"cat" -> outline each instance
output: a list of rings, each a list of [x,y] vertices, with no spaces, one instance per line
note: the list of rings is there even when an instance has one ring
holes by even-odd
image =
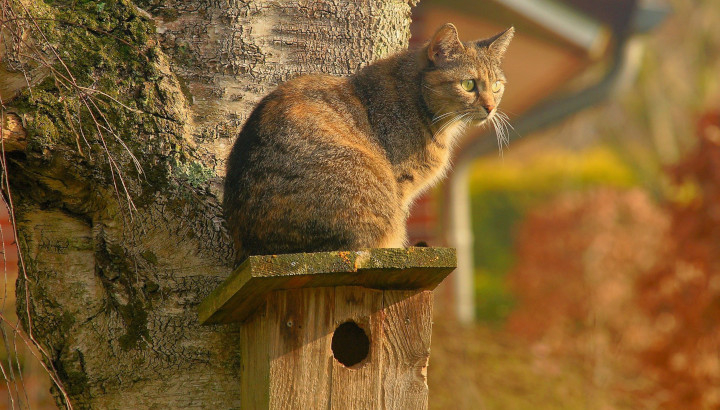
[[[467,125],[482,125],[492,118],[503,95],[506,79],[499,66],[515,31],[512,27],[490,38],[471,42],[460,42],[456,27],[449,23],[439,28],[430,41],[420,49],[404,51],[373,63],[346,78],[315,74],[299,76],[280,85],[256,106],[244,125],[229,155],[224,189],[223,208],[237,254],[236,263],[250,255],[405,247],[407,239],[405,223],[413,199],[441,179],[448,168],[453,142]]]

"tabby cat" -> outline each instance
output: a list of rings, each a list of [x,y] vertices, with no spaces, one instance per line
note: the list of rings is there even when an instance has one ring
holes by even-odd
[[[412,200],[438,181],[448,169],[451,146],[466,125],[481,125],[493,119],[505,88],[505,78],[499,64],[514,33],[513,27],[488,39],[462,43],[453,24],[444,24],[429,42],[419,50],[408,50],[368,65],[347,79],[324,75],[304,75],[285,82],[260,101],[248,119],[229,155],[223,205],[231,235],[235,243],[238,262],[250,255],[392,247],[405,247],[407,238],[405,223]]]

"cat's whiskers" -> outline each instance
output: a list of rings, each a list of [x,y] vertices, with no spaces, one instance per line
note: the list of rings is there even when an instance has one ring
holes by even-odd
[[[436,139],[449,129],[453,125],[457,126],[453,133],[460,133],[465,131],[472,121],[473,122],[477,113],[471,110],[465,111],[453,111],[435,115],[431,122],[431,126],[434,126],[442,121],[442,125],[433,134],[433,139]],[[483,125],[489,123],[495,131],[498,145],[499,155],[502,157],[504,153],[504,148],[509,148],[510,136],[510,130],[515,130],[509,121],[509,117],[502,111],[496,110],[494,114],[481,119]],[[443,111],[444,107],[437,111],[439,112]]]
[[[498,142],[498,146],[500,153],[501,158],[503,154],[503,144],[505,147],[509,147],[510,137],[510,130],[514,131],[514,127],[512,125],[509,121],[509,118],[506,113],[498,110],[491,120],[491,122],[496,132]],[[515,133],[520,136],[516,131]]]
[[[445,122],[440,129],[441,130],[446,126],[455,122],[458,120],[459,116],[463,114],[463,112],[455,110],[457,111],[452,111],[441,114],[435,116],[431,122],[431,126],[434,126],[444,120]],[[445,106],[439,110],[440,111],[444,110]],[[441,131],[439,131],[434,134],[436,135]]]
[[[473,112],[469,112],[464,115],[465,116],[461,119],[462,121],[462,131],[464,132],[469,127],[473,120],[475,114]]]
[[[507,128],[511,129],[518,137],[521,137],[521,135],[515,131],[515,130],[511,123],[510,123],[508,115],[505,113],[500,111],[496,111],[499,115],[501,121],[505,124]]]
[[[498,148],[500,157],[503,157],[503,145],[507,146],[506,135],[506,131],[504,127],[504,124],[500,121],[498,116],[493,116],[490,120],[490,122],[493,126],[496,133]]]
[[[433,134],[433,138],[436,138],[443,133],[443,131],[447,129],[450,125],[456,125],[461,117],[465,115],[456,111],[451,113],[456,115],[455,116],[448,120]]]
[[[454,143],[456,140],[455,136],[460,133],[464,132],[467,128],[470,123],[470,121],[475,114],[473,111],[469,111],[459,112],[453,112],[455,116],[445,122],[433,135],[433,139],[437,139],[445,131],[453,133],[453,137],[449,138],[450,143]],[[451,131],[449,128],[450,126],[454,126],[458,127]]]
[[[433,135],[434,139],[435,138],[441,134],[447,128],[451,125],[455,123],[459,115],[456,115],[456,116],[449,120],[444,123]]]
[[[452,113],[453,112],[447,112],[443,113],[448,107],[449,103],[445,103],[440,106],[434,114],[431,122],[432,122],[433,125],[436,121],[445,116]]]
[[[459,113],[456,111],[452,111],[440,115],[436,115],[433,119],[431,125],[433,125],[435,124],[444,118],[445,118],[451,115]]]
[[[512,130],[518,137],[522,137],[517,133],[512,125],[509,121],[508,116],[504,113],[500,113],[503,114],[499,116],[499,120],[503,123],[507,136],[507,140],[509,143],[509,138],[510,130]]]
[[[504,141],[506,147],[508,146],[509,142],[509,131],[508,124],[504,118],[502,116],[498,115],[497,117],[497,121],[503,130],[503,143]]]

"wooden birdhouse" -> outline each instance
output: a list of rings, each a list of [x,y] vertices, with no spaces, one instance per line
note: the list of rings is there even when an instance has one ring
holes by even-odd
[[[199,318],[202,324],[241,322],[241,382],[242,409],[315,409],[319,408],[392,409],[421,409],[427,407],[428,393],[426,373],[429,358],[432,317],[432,291],[456,266],[456,250],[448,248],[411,248],[407,249],[374,249],[363,251],[311,253],[250,257],[199,306]]]

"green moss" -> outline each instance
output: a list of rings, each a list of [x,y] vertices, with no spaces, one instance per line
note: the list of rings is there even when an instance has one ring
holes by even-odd
[[[76,322],[76,320],[74,316],[67,311],[63,311],[59,327],[59,331],[64,332],[68,332]]]
[[[156,265],[158,261],[157,256],[152,252],[148,250],[141,252],[141,255],[145,260],[154,265]]]
[[[159,284],[153,281],[149,280],[145,282],[144,286],[144,290],[148,293],[153,293],[157,292],[160,288]]]
[[[147,307],[142,304],[139,300],[135,299],[126,305],[119,308],[119,311],[126,325],[126,334],[122,336],[118,340],[121,348],[126,351],[144,346],[143,339],[149,340],[150,336],[147,327]]]
[[[58,373],[63,381],[63,387],[70,396],[77,396],[87,394],[88,390],[88,379],[84,367],[84,359],[81,352],[77,350],[61,353],[61,360],[56,364]]]
[[[40,113],[31,121],[31,125],[27,130],[38,137],[34,142],[41,142],[43,146],[47,146],[52,145],[52,142],[58,139],[59,135],[58,129],[50,116]]]
[[[127,303],[123,305],[114,300],[113,306],[119,314],[125,326],[125,334],[117,338],[122,350],[130,350],[144,347],[144,340],[150,339],[147,323],[148,311],[151,307],[139,293],[137,286],[138,278],[141,273],[137,271],[131,257],[122,246],[115,244],[109,244],[102,242],[97,247],[96,257],[98,270],[105,279],[104,284],[110,291],[110,293],[122,292],[126,294]],[[155,255],[146,252],[142,256],[152,259]]]
[[[150,183],[164,182],[171,174],[169,157],[181,164],[189,159],[183,134],[182,113],[177,112],[182,103],[176,100],[184,95],[173,90],[179,85],[162,72],[160,56],[162,52],[149,40],[155,31],[152,21],[139,14],[133,4],[126,0],[84,1],[61,0],[33,3],[31,10],[45,36],[63,61],[54,63],[54,69],[62,75],[52,76],[26,92],[13,102],[13,108],[25,115],[28,132],[28,153],[38,155],[44,152],[62,150],[91,160],[90,166],[101,171],[90,174],[105,186],[111,178],[108,155],[133,177],[132,155],[143,163],[158,167],[161,171],[148,173]],[[204,171],[188,165],[188,175],[195,185],[207,180]],[[133,197],[140,197],[139,192],[133,192]]]
[[[14,108],[26,119],[26,131],[33,137],[28,140],[30,150],[38,150],[54,146],[61,138],[65,132],[65,127],[63,115],[60,115],[61,111],[56,110],[55,107],[59,105],[58,101],[57,90],[54,83],[51,79],[47,79],[31,90],[26,90],[14,105]]]
[[[190,65],[197,64],[197,53],[193,51],[189,44],[179,44],[175,49],[175,55],[177,60],[185,62]]]
[[[175,177],[186,182],[194,188],[199,188],[205,186],[210,179],[216,175],[214,171],[198,162],[192,162],[188,164],[177,163],[173,170]]]

